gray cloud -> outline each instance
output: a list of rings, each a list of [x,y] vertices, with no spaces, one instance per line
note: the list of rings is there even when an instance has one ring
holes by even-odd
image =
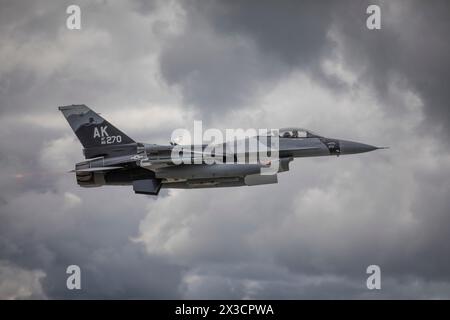
[[[182,272],[182,268],[169,262],[166,258],[146,254],[141,245],[133,243],[130,239],[137,231],[137,226],[143,215],[134,205],[145,205],[146,198],[122,202],[122,209],[112,203],[108,205],[108,198],[112,196],[127,197],[126,193],[116,189],[103,194],[105,198],[101,199],[100,195],[85,195],[67,192],[59,193],[48,191],[43,193],[31,191],[23,193],[17,198],[10,198],[2,205],[1,228],[1,242],[0,251],[3,260],[12,261],[24,268],[40,270],[46,274],[41,283],[46,296],[56,298],[100,298],[105,297],[114,298],[160,298],[177,297],[178,286]],[[79,265],[82,270],[83,291],[72,293],[65,288],[66,268],[73,263]],[[72,184],[72,179],[68,179],[67,185]]]
[[[354,3],[348,10],[342,6],[338,6],[335,13],[336,27],[344,38],[345,58],[347,63],[355,68],[364,65],[363,80],[372,82],[381,97],[389,95],[389,81],[394,75],[403,79],[409,87],[420,95],[424,102],[424,110],[428,119],[427,126],[435,130],[443,129],[446,141],[449,136],[448,124],[450,114],[448,109],[449,93],[444,88],[450,77],[450,73],[444,58],[450,54],[450,45],[445,40],[445,35],[450,29],[450,23],[448,19],[448,2],[436,0],[426,4],[419,1],[406,1],[380,2],[383,26],[379,33],[368,33],[364,26],[364,17],[356,12],[363,10],[367,6]]]
[[[146,214],[141,209],[154,200],[144,197],[130,199],[128,189],[114,189],[104,193],[104,198],[90,193],[78,194],[70,170],[75,162],[82,159],[81,149],[56,109],[58,105],[81,101],[103,106],[105,111],[120,110],[122,102],[133,106],[152,88],[147,79],[140,77],[125,89],[121,84],[141,72],[141,59],[147,59],[149,47],[139,45],[149,34],[143,34],[138,38],[129,37],[128,20],[119,18],[127,7],[99,2],[80,4],[83,15],[83,28],[87,30],[88,37],[81,37],[65,29],[65,5],[42,2],[2,2],[2,53],[8,62],[1,65],[0,80],[3,141],[1,147],[0,160],[3,168],[1,173],[0,260],[5,261],[0,278],[2,297],[61,298],[170,298],[178,297],[178,287],[184,269],[160,256],[149,256],[140,244],[136,244],[130,239],[137,234],[138,223]],[[82,268],[83,290],[77,294],[65,288],[66,269],[69,264],[78,264]],[[121,101],[103,100],[119,87],[129,91],[127,95],[134,96],[136,100]],[[148,25],[151,30],[152,23],[146,15],[131,28]],[[110,199],[123,197],[122,207]],[[128,15],[134,15],[134,4],[130,4]]]
[[[281,75],[299,69],[326,84],[329,88],[348,93],[351,89],[333,76],[325,74],[321,68],[323,59],[336,57],[336,39],[330,38],[330,30],[338,35],[345,65],[356,72],[361,85],[372,85],[377,92],[377,97],[387,106],[386,110],[396,113],[405,112],[391,98],[390,83],[400,79],[423,99],[429,126],[438,133],[441,129],[448,135],[448,90],[444,89],[450,77],[447,66],[441,64],[449,54],[450,47],[445,39],[450,27],[447,14],[448,5],[446,1],[433,1],[429,4],[400,0],[395,2],[379,1],[323,1],[319,3],[312,1],[284,1],[280,4],[269,1],[217,1],[206,4],[201,1],[189,1],[185,6],[188,17],[188,25],[183,34],[179,35],[167,45],[161,58],[162,73],[168,82],[180,85],[187,102],[191,102],[204,111],[225,112],[245,106],[260,93],[257,89],[268,80],[265,87],[274,85]],[[366,8],[373,3],[380,5],[382,12],[382,30],[369,32],[366,26]],[[242,42],[248,49],[242,53]],[[207,86],[214,82],[217,89]],[[245,53],[251,49],[251,58]]]
[[[322,19],[316,19],[314,14],[329,15],[326,3],[316,4],[309,2],[293,2],[286,6],[280,5],[270,2],[215,2],[187,1],[184,6],[187,17],[186,28],[163,46],[161,57],[161,70],[164,77],[169,83],[180,86],[186,102],[200,109],[203,117],[208,113],[219,118],[224,113],[258,103],[258,96],[275,85],[281,76],[295,68],[315,69],[318,61],[329,44],[326,40],[326,34],[331,20],[326,16]]]

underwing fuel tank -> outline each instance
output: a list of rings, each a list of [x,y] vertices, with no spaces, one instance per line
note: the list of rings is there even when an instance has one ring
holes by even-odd
[[[180,165],[171,167],[167,167],[159,169],[155,172],[156,178],[165,179],[197,179],[210,178],[229,177],[244,176],[261,173],[262,164],[225,164],[215,165],[199,164],[197,165]]]

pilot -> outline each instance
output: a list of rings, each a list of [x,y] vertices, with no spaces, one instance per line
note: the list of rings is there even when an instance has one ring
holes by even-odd
[[[298,131],[296,130],[294,130],[292,136],[294,138],[298,138]]]

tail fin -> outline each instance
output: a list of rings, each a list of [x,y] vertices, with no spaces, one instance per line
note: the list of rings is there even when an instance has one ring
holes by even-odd
[[[111,124],[106,120],[85,105],[71,105],[69,106],[62,106],[58,108],[63,114],[83,146],[86,149],[110,146],[114,146],[134,143],[136,142]]]

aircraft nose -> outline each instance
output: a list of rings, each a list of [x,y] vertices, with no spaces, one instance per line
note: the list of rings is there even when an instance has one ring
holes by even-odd
[[[368,152],[378,149],[379,148],[371,145],[350,141],[342,140],[339,141],[340,147],[340,153],[343,154],[352,154]]]

